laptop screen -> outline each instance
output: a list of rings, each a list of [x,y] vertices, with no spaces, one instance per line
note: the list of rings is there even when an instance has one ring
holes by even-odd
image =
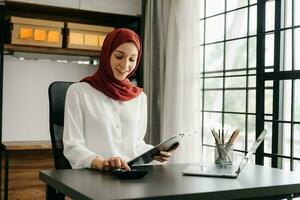
[[[245,166],[248,161],[254,153],[264,139],[267,132],[267,131],[265,128],[256,140],[248,152],[242,160],[236,172],[238,175],[240,172]]]

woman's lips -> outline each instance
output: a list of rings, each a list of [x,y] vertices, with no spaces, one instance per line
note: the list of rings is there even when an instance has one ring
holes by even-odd
[[[127,71],[123,71],[117,70],[119,74],[122,74],[123,75],[127,73]]]

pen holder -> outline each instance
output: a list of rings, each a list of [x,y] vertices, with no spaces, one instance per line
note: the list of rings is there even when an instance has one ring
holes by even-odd
[[[231,165],[233,161],[233,144],[216,144],[215,151],[215,163],[218,164],[224,164]]]

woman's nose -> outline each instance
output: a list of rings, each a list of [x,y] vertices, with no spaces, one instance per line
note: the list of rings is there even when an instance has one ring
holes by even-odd
[[[122,63],[122,68],[127,71],[128,71],[130,67],[130,63],[128,59],[123,59],[121,65]]]

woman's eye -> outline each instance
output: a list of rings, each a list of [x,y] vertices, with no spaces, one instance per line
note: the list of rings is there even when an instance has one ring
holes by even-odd
[[[136,61],[136,59],[134,58],[130,58],[129,61],[132,62]]]
[[[124,57],[121,55],[116,55],[114,56],[118,59],[122,59]]]

